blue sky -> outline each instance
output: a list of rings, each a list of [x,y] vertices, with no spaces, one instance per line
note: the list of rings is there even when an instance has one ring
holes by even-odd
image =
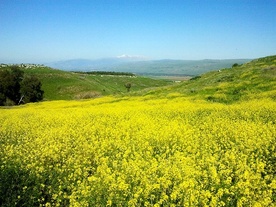
[[[256,58],[271,55],[276,55],[276,0],[89,0],[0,0],[0,62],[24,62],[39,63],[78,58],[91,59],[114,57],[121,55],[141,56],[151,59],[221,59],[244,58]]]

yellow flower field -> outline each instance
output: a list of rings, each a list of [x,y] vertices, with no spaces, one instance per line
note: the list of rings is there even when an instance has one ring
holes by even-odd
[[[0,206],[7,206],[155,206],[276,206],[276,103],[268,99],[226,105],[202,101],[194,101],[178,97],[160,99],[134,98],[117,98],[108,97],[87,101],[57,101],[31,104],[10,108],[0,108]]]

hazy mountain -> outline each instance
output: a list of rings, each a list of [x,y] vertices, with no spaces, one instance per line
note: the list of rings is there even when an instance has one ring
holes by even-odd
[[[125,63],[114,67],[113,68],[114,71],[121,71],[126,72],[124,71],[148,75],[197,75],[213,70],[217,70],[223,68],[230,68],[235,63],[242,64],[251,60],[247,59],[235,59],[215,60],[211,59],[201,60],[175,60],[165,59],[163,60],[145,61]]]
[[[242,64],[251,60],[247,59],[232,59],[216,60],[212,59],[200,60],[173,60],[169,59],[157,60],[146,60],[144,57],[123,55],[113,58],[109,58],[93,60],[83,59],[75,59],[55,62],[44,64],[51,67],[64,70],[75,71],[111,71],[130,72],[139,74],[150,75],[198,75],[208,71],[215,70],[232,67],[234,63]]]
[[[133,62],[142,61],[146,60],[146,58],[142,56],[121,55],[116,57],[110,58],[105,58],[93,60],[87,59],[75,59],[60,61],[48,63],[44,64],[53,68],[65,70],[83,71],[100,70],[106,70],[106,69],[115,67],[124,63],[128,63]]]
[[[61,61],[49,63],[44,64],[51,67],[64,70],[68,70],[83,71],[98,70],[109,67],[113,67],[114,66],[122,63],[126,61],[119,58],[108,58],[104,59],[93,60],[83,59],[76,59]]]

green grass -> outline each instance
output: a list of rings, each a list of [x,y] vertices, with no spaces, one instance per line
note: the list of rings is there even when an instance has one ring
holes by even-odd
[[[244,101],[252,99],[269,98],[276,100],[276,56],[268,56],[270,57],[260,58],[239,66],[231,68],[227,68],[206,73],[195,77],[188,81],[182,82],[182,83],[160,88],[156,90],[144,91],[144,94],[140,92],[136,93],[137,95],[154,95],[157,97],[168,96],[172,97],[185,96],[194,99],[202,99],[214,102],[219,102],[228,104],[239,101]]]
[[[33,68],[23,69],[26,74],[32,74],[38,76],[42,82],[42,88],[45,92],[44,97],[45,100],[65,100],[78,99],[93,98],[101,96],[110,95],[126,94],[128,90],[124,87],[126,83],[131,83],[132,87],[131,87],[130,91],[139,91],[147,88],[151,88],[163,86],[172,84],[172,81],[162,80],[154,80],[150,78],[139,76],[106,75],[83,74],[79,73],[69,72],[43,67],[45,68]]]
[[[101,96],[114,95],[122,97],[137,96],[147,96],[144,98],[157,98],[168,97],[173,98],[185,96],[194,99],[203,99],[213,102],[217,102],[229,104],[234,102],[267,97],[276,100],[276,55],[257,59],[247,63],[230,68],[226,68],[205,73],[183,82],[179,83],[162,79],[154,79],[147,77],[140,76],[110,75],[100,75],[69,72],[53,69],[46,67],[42,67],[23,69],[26,74],[33,74],[39,77],[42,82],[42,88],[45,92],[44,97],[45,100],[67,100],[93,98]],[[132,87],[129,93],[125,87],[125,83],[131,83]]]

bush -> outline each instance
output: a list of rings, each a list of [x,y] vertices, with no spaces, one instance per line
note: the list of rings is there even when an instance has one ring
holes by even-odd
[[[201,76],[196,76],[190,79],[191,80],[196,80],[201,78]]]
[[[234,63],[232,66],[232,68],[237,67],[240,65],[238,63]]]

